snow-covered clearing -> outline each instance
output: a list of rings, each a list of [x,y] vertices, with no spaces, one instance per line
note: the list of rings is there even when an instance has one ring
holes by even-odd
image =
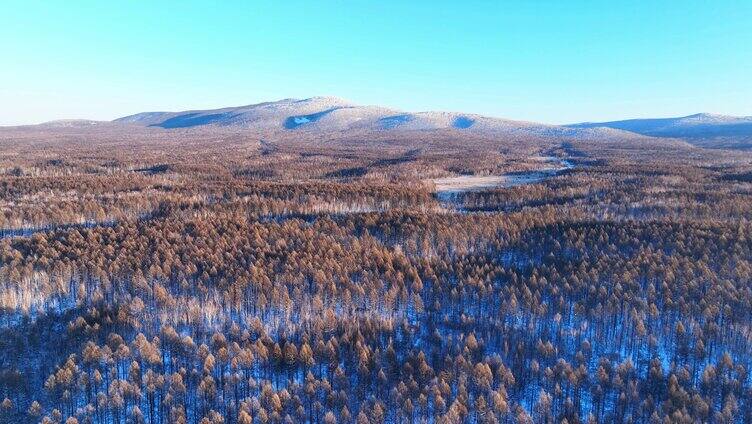
[[[444,199],[450,197],[454,194],[471,191],[481,191],[485,189],[498,188],[507,188],[522,185],[536,183],[556,175],[561,171],[573,168],[573,164],[566,160],[553,157],[542,157],[534,159],[541,161],[547,165],[537,170],[520,173],[510,173],[499,175],[465,175],[440,178],[431,180],[435,187],[435,191],[440,199]]]

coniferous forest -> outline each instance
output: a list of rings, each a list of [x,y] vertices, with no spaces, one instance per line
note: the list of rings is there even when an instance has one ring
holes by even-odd
[[[203,423],[743,423],[752,421],[752,161],[749,152],[703,149],[667,139],[604,140],[498,139],[461,135],[459,130],[357,135],[251,134],[225,129],[103,128],[15,128],[0,132],[0,423]],[[509,183],[478,189],[436,187],[448,177],[503,175]]]

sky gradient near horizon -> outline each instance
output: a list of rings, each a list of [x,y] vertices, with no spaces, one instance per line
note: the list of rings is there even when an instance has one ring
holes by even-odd
[[[370,2],[366,1],[274,2],[225,1],[216,3],[192,1],[169,2],[19,1],[3,1],[0,24],[0,125],[29,124],[64,118],[110,119],[143,111],[201,109],[240,105],[280,99],[332,95],[363,104],[374,104],[412,111],[447,110],[550,123],[565,123],[645,117],[681,116],[699,112],[752,116],[752,1],[635,1],[631,2],[561,1]]]

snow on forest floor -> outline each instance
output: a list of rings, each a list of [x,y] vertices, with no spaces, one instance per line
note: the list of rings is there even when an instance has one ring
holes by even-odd
[[[47,226],[0,229],[0,239],[5,238],[21,238],[30,237],[39,232],[46,232],[76,228],[80,228],[84,229],[88,228],[92,228],[96,226],[114,226],[117,222],[114,220],[107,220],[99,222],[94,220],[86,220],[79,223],[71,223],[55,225],[53,224]]]
[[[500,175],[491,176],[475,175],[464,175],[452,177],[447,177],[430,180],[435,186],[435,191],[439,200],[446,201],[450,200],[455,194],[471,191],[481,191],[485,189],[496,188],[506,188],[535,183],[539,182],[556,175],[563,170],[572,169],[574,166],[570,161],[554,157],[543,156],[531,158],[546,164],[538,170],[523,172],[508,173]]]

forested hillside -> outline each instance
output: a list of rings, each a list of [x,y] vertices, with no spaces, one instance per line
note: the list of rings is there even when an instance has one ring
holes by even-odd
[[[709,151],[666,140],[634,139],[610,142],[467,136],[456,130],[375,134],[245,133],[230,129],[192,130],[112,126],[84,128],[20,128],[0,130],[0,421],[18,423],[474,423],[742,423],[752,421],[752,177],[752,156],[742,152]],[[459,190],[438,197],[434,180],[440,177],[518,175],[547,172],[520,184]],[[554,172],[542,171],[544,157],[572,165]]]

